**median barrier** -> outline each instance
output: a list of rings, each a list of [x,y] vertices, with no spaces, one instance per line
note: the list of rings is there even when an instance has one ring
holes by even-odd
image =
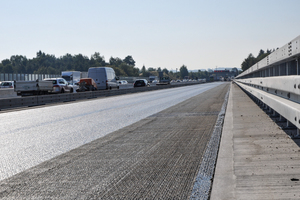
[[[72,94],[72,98],[71,98],[72,100],[81,99],[89,99],[94,98],[93,93],[94,92],[88,91],[86,92],[82,92],[74,93]]]
[[[60,102],[66,102],[70,101],[70,95],[72,94],[64,93],[60,93],[62,94],[57,94],[57,101]]]
[[[29,97],[24,97],[8,99],[0,99],[0,110],[3,109],[19,107],[26,106],[34,106],[38,105],[37,97],[36,96],[33,96]]]
[[[73,93],[53,94],[24,97],[14,98],[0,99],[0,110],[3,109],[19,107],[26,106],[33,106],[42,105],[50,103],[65,102],[74,101],[78,99],[88,99],[100,97],[104,97],[120,95],[147,91],[157,90],[183,86],[195,84],[199,84],[199,82],[194,82],[196,83],[182,84],[174,84],[147,87],[138,87],[136,88],[132,87],[122,88],[124,89],[104,90],[90,91]]]
[[[55,94],[51,95],[45,95],[37,96],[37,102],[40,106],[41,105],[48,103],[52,103],[57,102],[57,95]]]
[[[0,99],[5,98],[9,98],[18,97],[16,92],[15,92],[13,88],[1,88],[0,91]]]
[[[92,92],[93,96],[93,98],[101,97],[105,97],[105,93],[103,91],[99,90]]]

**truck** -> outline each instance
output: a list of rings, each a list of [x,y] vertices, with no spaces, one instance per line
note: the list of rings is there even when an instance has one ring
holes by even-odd
[[[48,81],[45,81],[37,79],[36,81],[14,81],[14,90],[17,94],[18,95],[23,95],[21,96],[30,95],[47,94],[52,92],[53,87],[53,83]]]
[[[158,78],[157,76],[149,76],[149,83],[151,83],[156,80],[157,82]]]
[[[75,85],[76,82],[77,84],[80,80],[81,76],[81,72],[79,71],[62,71],[61,76],[62,74],[62,78],[63,78],[71,85]]]
[[[155,84],[158,85],[165,85],[170,84],[170,78],[168,76],[164,76],[163,73],[164,72],[159,72],[159,83]]]
[[[80,76],[81,80],[83,78],[88,78],[88,72],[81,72]]]
[[[169,77],[161,77],[158,84],[157,85],[159,84],[162,85],[170,84],[170,80]]]

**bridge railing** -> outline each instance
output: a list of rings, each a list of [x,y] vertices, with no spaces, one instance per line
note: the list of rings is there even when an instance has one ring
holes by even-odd
[[[247,93],[257,101],[265,106],[265,108],[275,115],[279,114],[280,118],[285,118],[287,121],[287,126],[293,125],[297,127],[297,134],[295,137],[299,138],[300,136],[299,132],[300,126],[300,75],[299,63],[300,51],[300,36],[278,49],[256,64],[238,76],[234,81],[237,84]]]

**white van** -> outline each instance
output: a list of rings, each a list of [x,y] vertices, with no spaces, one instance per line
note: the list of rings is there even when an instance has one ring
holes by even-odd
[[[115,88],[119,89],[119,83],[116,81],[120,79],[117,76],[116,78],[115,71],[110,67],[93,67],[88,69],[88,78],[91,78],[96,82],[98,91],[99,90],[104,89],[110,89]]]

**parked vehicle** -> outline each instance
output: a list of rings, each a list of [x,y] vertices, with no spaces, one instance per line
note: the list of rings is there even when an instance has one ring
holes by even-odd
[[[135,80],[135,81],[133,85],[135,86],[133,87],[140,87],[149,86],[148,81],[145,79],[139,79]]]
[[[79,82],[81,77],[81,72],[77,71],[64,71],[60,74],[62,75],[62,79],[63,77],[69,84],[74,85],[74,84]]]
[[[89,68],[88,73],[88,78],[91,78],[96,82],[98,91],[99,90],[116,88],[119,89],[119,83],[116,81],[120,79],[117,76],[116,78],[115,72],[112,68],[108,67],[92,67],[94,68]]]
[[[19,95],[33,95],[42,94],[46,94],[52,91],[53,84],[46,81],[41,80],[37,79],[36,81],[14,81],[14,91]]]
[[[61,93],[68,92],[73,93],[73,86],[68,83],[64,78],[47,78],[43,80],[47,81],[52,82],[53,86],[52,87],[52,91],[50,92],[55,93]]]
[[[79,79],[81,80],[77,83],[79,87],[76,91],[79,92],[88,91],[92,91],[97,90],[97,85],[93,79],[91,78],[82,78],[84,79]]]
[[[129,83],[125,80],[119,80],[118,83],[121,84],[127,84]]]
[[[0,88],[14,88],[14,82],[12,81],[4,81],[0,82]]]

